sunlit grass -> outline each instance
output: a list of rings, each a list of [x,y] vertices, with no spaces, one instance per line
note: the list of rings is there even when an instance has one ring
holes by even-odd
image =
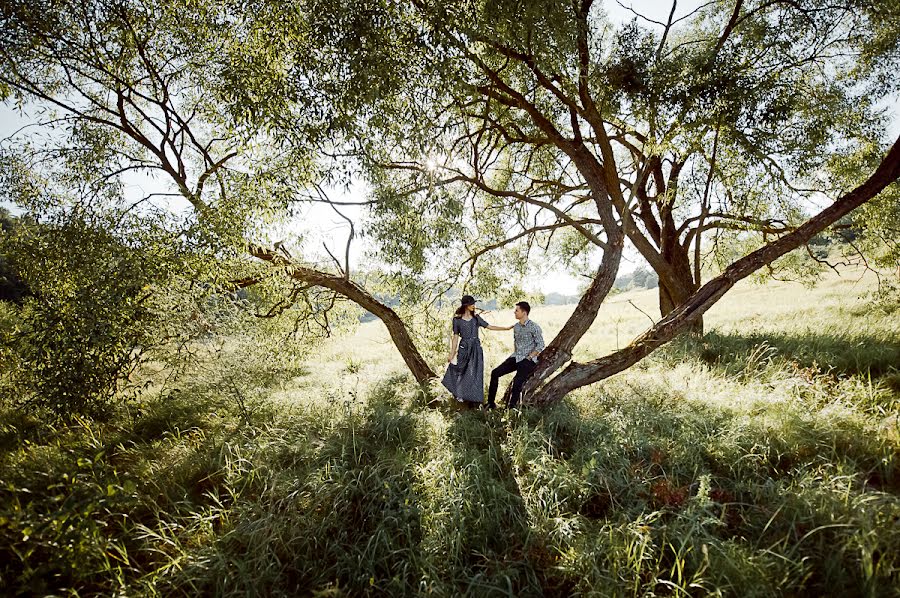
[[[240,595],[448,595],[495,596],[564,595],[895,596],[900,585],[900,394],[896,386],[900,334],[896,316],[877,309],[863,297],[873,281],[829,278],[812,290],[793,284],[741,285],[708,314],[705,339],[681,339],[621,375],[575,393],[551,409],[484,413],[425,407],[435,396],[413,384],[377,322],[324,346],[287,379],[272,379],[263,363],[247,359],[234,385],[221,382],[235,371],[233,362],[212,365],[106,422],[82,420],[55,429],[22,414],[3,413],[0,443],[0,587],[5,594]],[[610,297],[579,353],[590,358],[624,345],[650,322],[632,304],[656,318],[652,291]],[[508,332],[486,334],[487,367],[505,357],[512,345]],[[549,341],[572,306],[534,309]],[[505,324],[506,312],[489,315],[489,321]]]
[[[854,359],[862,366],[876,364],[882,374],[894,364],[900,367],[900,316],[873,308],[869,295],[877,286],[875,274],[861,270],[846,270],[842,276],[827,272],[813,289],[797,282],[771,282],[763,286],[748,280],[742,281],[705,315],[705,330],[713,335],[714,352],[744,352],[765,342],[773,346],[772,351],[797,359],[806,366],[815,363],[825,371],[834,366],[843,370],[856,369]],[[374,384],[388,376],[405,372],[404,365],[381,322],[371,321],[360,326],[356,332],[326,345],[309,364],[308,375],[295,379],[296,388],[278,396],[287,400],[302,400],[307,388],[314,397],[325,387],[341,394],[358,388],[363,394]],[[612,295],[602,306],[592,327],[576,348],[574,359],[593,359],[624,347],[659,318],[657,291],[641,290]],[[541,325],[547,343],[560,330],[576,306],[534,306],[531,317]],[[507,332],[482,331],[486,370],[503,361],[513,350],[512,334]],[[515,322],[511,309],[498,309],[484,316],[491,323],[504,326]],[[441,373],[446,364],[438,361],[431,365]],[[728,360],[728,354],[712,356]]]

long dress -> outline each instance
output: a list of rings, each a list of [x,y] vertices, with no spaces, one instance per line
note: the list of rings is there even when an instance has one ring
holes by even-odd
[[[457,364],[449,364],[441,383],[459,400],[478,403],[482,403],[484,399],[484,357],[478,333],[478,327],[487,327],[488,324],[481,316],[476,315],[468,321],[461,318],[453,318],[453,333],[460,336],[459,346],[457,356]]]

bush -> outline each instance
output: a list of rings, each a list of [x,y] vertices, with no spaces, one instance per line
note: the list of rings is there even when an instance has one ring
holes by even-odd
[[[95,412],[108,402],[139,361],[144,350],[157,341],[154,299],[158,284],[166,280],[171,262],[153,251],[153,244],[142,243],[140,228],[133,228],[117,233],[111,232],[111,223],[103,219],[68,216],[58,222],[24,225],[2,239],[0,249],[15,272],[34,293],[19,307],[5,306],[0,341],[4,367],[4,378],[14,405],[46,408],[58,416]]]

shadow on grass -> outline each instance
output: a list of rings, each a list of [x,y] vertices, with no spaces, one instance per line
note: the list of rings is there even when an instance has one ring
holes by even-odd
[[[760,360],[782,359],[796,362],[803,367],[817,367],[823,371],[832,371],[841,375],[856,375],[878,377],[895,375],[900,364],[900,339],[864,335],[844,335],[807,332],[802,334],[770,333],[736,334],[724,334],[713,331],[706,334],[701,340],[685,338],[673,344],[671,352],[682,355],[686,353],[698,356],[703,362],[731,373],[741,372],[749,365],[759,365]]]
[[[572,570],[599,583],[615,565],[639,579],[647,579],[648,571],[625,558],[636,534],[647,532],[661,559],[653,573],[683,588],[691,579],[670,577],[677,571],[706,571],[706,586],[740,594],[754,578],[755,594],[794,593],[853,595],[871,587],[874,595],[896,585],[900,533],[886,530],[883,523],[900,513],[900,460],[893,445],[872,434],[858,420],[834,414],[812,416],[802,404],[783,403],[754,419],[740,409],[672,396],[664,384],[633,380],[601,388],[591,400],[582,396],[580,418],[567,414],[564,405],[530,415],[522,465],[531,464],[536,495],[544,498],[547,520],[563,522],[575,512],[596,520],[594,532],[587,532]],[[620,546],[588,559],[592,541],[600,544],[619,535]],[[866,535],[872,542],[871,553],[860,552],[859,538]],[[571,456],[554,450],[554,446],[575,446]],[[653,522],[633,527],[650,516]],[[778,546],[777,555],[766,548]]]
[[[757,587],[757,596],[782,590],[798,594],[878,592],[895,582],[900,535],[878,531],[896,507],[896,499],[865,487],[875,471],[886,486],[897,482],[899,464],[852,422],[813,417],[791,405],[756,420],[720,406],[677,398],[652,380],[602,386],[586,404],[568,401],[545,410],[442,413],[425,408],[414,387],[397,378],[377,387],[366,404],[310,405],[279,418],[266,411],[251,412],[249,424],[232,411],[221,426],[209,418],[209,403],[182,404],[185,396],[160,405],[144,423],[122,431],[137,461],[123,460],[99,434],[75,432],[59,440],[66,450],[36,451],[12,489],[0,489],[1,503],[24,507],[14,525],[0,526],[3,580],[40,593],[111,592],[120,584],[134,593],[241,595],[540,595],[665,593],[698,580],[729,595]],[[37,478],[63,484],[63,473],[76,474],[78,488],[63,511],[54,495],[19,489]],[[51,558],[60,512],[67,517],[67,541],[78,548],[64,559]],[[126,564],[105,564],[103,555],[121,549]],[[37,544],[27,576],[18,557]],[[130,490],[120,473],[145,474]],[[21,540],[26,525],[34,538]]]
[[[333,404],[312,408],[253,442],[261,448],[252,458],[254,469],[236,476],[218,473],[214,478],[223,486],[244,488],[238,493],[206,488],[207,496],[234,496],[228,507],[230,524],[218,531],[154,586],[165,594],[188,587],[206,594],[288,594],[313,592],[325,595],[439,595],[484,596],[539,595],[548,589],[562,591],[562,579],[552,567],[554,558],[545,542],[533,534],[504,446],[507,433],[501,418],[478,412],[440,413],[422,406],[422,399],[396,381],[376,387],[366,405]],[[193,454],[189,461],[206,462],[204,455]]]

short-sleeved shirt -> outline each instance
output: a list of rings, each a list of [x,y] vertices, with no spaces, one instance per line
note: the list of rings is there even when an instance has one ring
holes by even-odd
[[[489,324],[479,315],[475,315],[474,317],[467,321],[462,318],[453,318],[453,333],[460,336],[463,340],[473,339],[471,338],[478,339],[478,327],[487,327]]]
[[[529,357],[530,353],[536,351],[540,352],[546,347],[542,335],[542,331],[539,325],[529,319],[523,324],[517,322],[514,327],[514,353],[509,357],[514,357],[517,363],[527,359],[537,360]]]

